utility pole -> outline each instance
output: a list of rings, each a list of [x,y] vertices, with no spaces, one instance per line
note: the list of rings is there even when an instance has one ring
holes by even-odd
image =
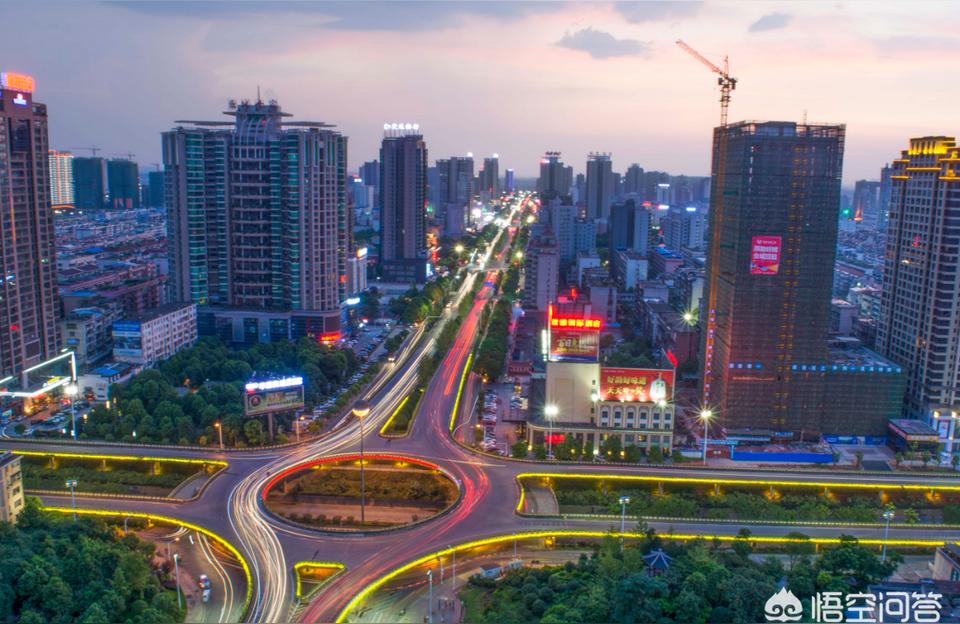
[[[75,489],[79,483],[76,479],[66,480],[65,486],[69,488],[71,493],[72,508],[73,514],[73,519],[75,523],[77,520],[76,502],[75,493]]]

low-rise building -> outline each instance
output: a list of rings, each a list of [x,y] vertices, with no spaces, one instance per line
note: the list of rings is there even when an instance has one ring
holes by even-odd
[[[639,315],[644,335],[648,337],[652,347],[669,359],[672,355],[679,366],[697,359],[699,346],[698,332],[694,323],[685,321],[682,314],[665,302],[658,300],[643,300],[638,307]]]
[[[124,362],[114,362],[102,365],[78,377],[77,385],[83,398],[88,401],[102,403],[110,399],[110,387],[115,384],[122,384],[130,380],[135,374],[141,370],[140,366]]]
[[[61,322],[61,328],[65,347],[74,351],[79,365],[85,365],[97,362],[109,356],[113,349],[112,330],[113,323],[120,318],[120,308],[107,302],[104,306],[82,307],[71,310]]]
[[[684,262],[682,255],[670,249],[663,247],[657,247],[650,256],[650,276],[671,275],[681,268]]]
[[[147,366],[170,357],[180,350],[194,344],[197,339],[197,304],[171,304],[127,320],[117,321],[113,323],[114,357],[118,361]]]
[[[0,453],[0,489],[3,493],[0,497],[0,521],[11,523],[15,523],[24,505],[24,499],[21,468],[20,463],[20,457],[8,451]]]
[[[614,258],[614,269],[613,273],[621,291],[636,290],[638,283],[647,279],[649,270],[649,261],[646,256],[638,252],[630,250],[620,250],[615,253]]]

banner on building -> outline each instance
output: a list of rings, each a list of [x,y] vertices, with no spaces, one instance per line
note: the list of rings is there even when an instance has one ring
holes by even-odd
[[[774,275],[779,272],[781,245],[781,237],[777,236],[754,236],[752,239],[750,269],[750,273],[754,275]]]
[[[672,401],[674,389],[674,371],[667,369],[653,369],[600,367],[600,400],[607,401],[631,401],[646,402],[663,400]]]

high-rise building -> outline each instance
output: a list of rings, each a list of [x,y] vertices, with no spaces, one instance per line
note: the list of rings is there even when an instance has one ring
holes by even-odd
[[[0,282],[3,286],[0,310],[0,379],[56,356],[60,346],[59,321],[59,303],[57,295],[55,236],[50,197],[50,178],[47,107],[33,101],[34,81],[30,76],[9,72],[0,74],[0,251]]]
[[[427,273],[426,222],[427,187],[427,146],[417,124],[390,124],[384,126],[385,130],[380,152],[380,250],[379,257],[381,274],[385,280],[410,283],[426,281]]]
[[[760,429],[775,435],[884,435],[889,418],[897,416],[903,371],[877,354],[847,342],[829,347],[831,288],[836,249],[837,220],[845,129],[842,125],[803,125],[790,122],[740,122],[714,131],[712,202],[710,212],[711,243],[707,261],[704,346],[701,352],[703,402],[717,411],[724,427]]]
[[[72,209],[75,203],[73,173],[73,153],[65,151],[49,150],[50,186],[50,199],[51,207],[56,210]]]
[[[879,197],[881,183],[877,181],[860,180],[855,183],[853,198],[853,220],[858,223],[862,223],[867,226],[876,227],[879,221],[880,204]]]
[[[957,280],[960,264],[957,253],[960,240],[960,150],[954,137],[934,136],[911,139],[908,147],[893,164],[890,172],[891,188],[880,316],[877,334],[877,350],[907,369],[906,413],[909,417],[928,419],[948,444],[953,440],[953,414],[960,410],[960,285]],[[944,417],[940,423],[937,414]]]
[[[106,164],[103,158],[95,157],[74,157],[73,164],[75,207],[80,210],[100,210],[106,206],[107,186]]]
[[[591,153],[587,160],[587,219],[610,219],[610,205],[613,201],[613,163],[610,159],[610,154]]]
[[[164,171],[153,171],[148,173],[148,195],[147,195],[149,207],[157,208],[158,207],[164,207],[164,198],[165,194],[164,185]]]
[[[878,201],[879,205],[878,219],[877,228],[882,231],[887,229],[889,208],[892,190],[892,169],[889,165],[885,165],[881,170],[881,176]]]
[[[704,249],[707,223],[707,218],[703,211],[694,206],[688,206],[684,208],[672,207],[664,214],[660,216],[660,227],[664,242],[669,248],[678,251],[685,249],[698,251]]]
[[[486,193],[489,198],[498,198],[500,194],[499,163],[499,157],[497,153],[492,156],[483,160],[483,168],[480,174],[480,191]]]
[[[554,300],[558,292],[560,265],[560,251],[552,231],[549,226],[541,235],[531,238],[527,245],[524,255],[524,290],[522,294],[522,303],[523,307],[541,312],[546,312],[549,304]]]
[[[347,138],[322,122],[290,121],[276,101],[231,103],[225,114],[233,118],[233,123],[189,121],[163,134],[170,277],[173,301],[200,303],[201,333],[217,332],[236,342],[261,342],[309,336],[327,340],[339,335],[340,304],[346,297],[347,255],[352,252],[352,230],[347,198]]]
[[[437,179],[437,190],[433,193],[436,218],[443,224],[445,215],[448,206],[453,205],[465,208],[465,213],[468,218],[472,199],[475,193],[474,180],[474,160],[471,153],[464,157],[453,157],[436,161]]]
[[[632,199],[628,199],[623,203],[612,204],[609,229],[610,245],[612,250],[628,250],[636,252],[642,256],[647,256],[650,227],[650,216],[647,209]]]
[[[15,524],[19,515],[22,511],[24,506],[24,497],[20,455],[15,455],[9,451],[2,451],[0,455],[0,522]]]
[[[107,176],[109,192],[109,207],[113,209],[135,209],[140,207],[139,174],[137,163],[126,159],[112,159],[107,162]]]
[[[624,176],[623,187],[624,194],[629,194],[634,193],[642,195],[644,180],[644,169],[634,162],[627,170]]]
[[[505,172],[504,186],[507,192],[512,193],[515,189],[515,185],[514,170],[509,168]]]
[[[560,152],[546,152],[540,163],[540,173],[538,181],[537,190],[541,198],[548,199],[555,196],[569,194],[573,183],[572,168],[565,166],[562,161]]]

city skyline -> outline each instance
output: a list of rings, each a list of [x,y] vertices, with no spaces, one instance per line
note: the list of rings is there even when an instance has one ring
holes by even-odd
[[[960,19],[956,5],[932,2],[909,6],[814,3],[414,3],[366,5],[364,12],[347,3],[143,3],[47,3],[37,7],[5,6],[4,13],[22,25],[0,43],[7,68],[34,75],[54,115],[51,127],[52,148],[98,145],[106,155],[133,152],[143,168],[160,161],[157,137],[175,119],[202,115],[231,99],[255,98],[258,84],[265,100],[275,98],[302,115],[335,124],[352,142],[350,170],[375,156],[384,121],[419,121],[436,154],[475,153],[478,159],[496,153],[519,177],[532,178],[543,150],[561,150],[565,162],[583,172],[589,151],[612,151],[615,171],[623,172],[632,163],[680,174],[708,174],[710,129],[716,125],[716,89],[709,73],[675,47],[674,40],[684,38],[718,64],[727,53],[740,84],[731,107],[731,119],[802,119],[846,123],[849,129],[844,187],[861,178],[878,179],[880,167],[907,137],[941,133],[948,125],[953,86],[931,78],[941,74],[958,44],[949,35]],[[889,85],[924,101],[924,117],[906,115]],[[83,46],[85,62],[64,65],[68,50]],[[85,32],[113,32],[91,49]],[[41,50],[29,44],[38,37],[51,43]]]

